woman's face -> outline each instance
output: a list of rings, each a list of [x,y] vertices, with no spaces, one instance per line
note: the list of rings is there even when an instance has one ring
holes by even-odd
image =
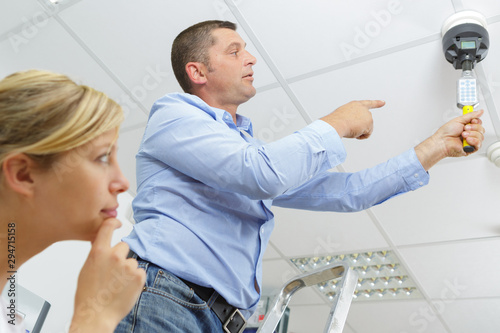
[[[86,144],[68,151],[58,158],[47,171],[39,171],[35,181],[36,185],[34,200],[36,211],[40,213],[39,222],[50,226],[59,240],[70,239],[93,240],[100,226],[105,219],[118,216],[116,210],[118,206],[117,195],[127,190],[129,183],[122,173],[117,162],[117,149],[115,144],[116,130],[110,130]]]

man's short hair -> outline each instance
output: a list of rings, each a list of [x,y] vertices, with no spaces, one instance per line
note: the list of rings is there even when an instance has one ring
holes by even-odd
[[[210,20],[195,24],[181,32],[175,39],[172,46],[171,59],[173,70],[177,80],[184,91],[190,93],[192,88],[191,82],[184,66],[189,62],[198,62],[202,63],[208,67],[210,61],[208,51],[210,47],[214,45],[216,41],[212,33],[213,30],[221,28],[236,30],[236,24],[228,21]]]

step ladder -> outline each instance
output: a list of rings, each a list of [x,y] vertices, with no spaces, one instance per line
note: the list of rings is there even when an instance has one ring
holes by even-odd
[[[353,297],[358,279],[358,273],[343,262],[334,263],[316,270],[295,277],[285,283],[275,298],[271,308],[264,317],[264,322],[256,333],[273,333],[281,318],[292,296],[299,290],[306,287],[310,287],[336,279],[341,278],[340,283],[337,283],[338,291],[332,305],[324,331],[324,333],[342,333]]]

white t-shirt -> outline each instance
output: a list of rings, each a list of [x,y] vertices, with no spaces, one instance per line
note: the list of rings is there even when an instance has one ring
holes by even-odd
[[[0,307],[1,305],[0,314],[0,332],[3,333],[25,333],[24,327],[21,321],[23,320],[17,316],[15,321],[15,325],[13,325],[9,323],[10,317],[8,317],[7,305],[3,298],[3,297],[0,296]]]

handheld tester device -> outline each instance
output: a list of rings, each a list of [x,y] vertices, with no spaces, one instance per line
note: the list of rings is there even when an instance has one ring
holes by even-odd
[[[455,14],[448,18],[445,22],[442,29],[442,39],[443,51],[448,62],[452,63],[455,69],[462,69],[462,74],[457,83],[457,107],[463,110],[463,114],[472,112],[479,103],[478,94],[478,84],[473,71],[475,63],[482,61],[487,54],[489,46],[489,35],[487,31],[487,22],[483,15],[473,11],[463,11]],[[469,146],[464,138],[463,145],[465,152],[473,152],[475,147]]]

